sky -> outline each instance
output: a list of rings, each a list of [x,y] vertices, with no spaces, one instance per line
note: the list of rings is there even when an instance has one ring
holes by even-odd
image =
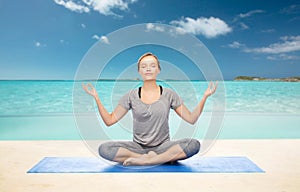
[[[187,34],[193,35],[203,43],[214,57],[225,80],[231,80],[235,77],[241,75],[274,78],[281,77],[300,76],[300,2],[289,0],[280,1],[260,0],[229,0],[225,1],[221,0],[129,0],[30,0],[23,1],[10,0],[0,0],[0,79],[4,80],[23,79],[71,80],[75,77],[77,69],[85,55],[94,44],[99,43],[109,44],[108,34],[131,25],[156,23],[169,25]],[[111,70],[105,78],[113,78],[121,72],[117,70]],[[146,51],[147,47],[141,47],[138,52]],[[185,65],[184,60],[182,60],[182,69]],[[160,56],[159,48],[156,53]],[[193,79],[198,79],[194,74]],[[173,77],[176,78],[175,71]]]

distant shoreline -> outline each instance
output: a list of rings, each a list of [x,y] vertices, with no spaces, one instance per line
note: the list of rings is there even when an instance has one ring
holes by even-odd
[[[278,78],[270,78],[260,77],[244,76],[239,76],[235,78],[234,77],[234,81],[259,81],[276,82],[300,82],[300,77],[294,77]]]
[[[135,82],[143,82],[141,81],[143,80],[135,78],[137,79],[87,79],[83,80],[61,79],[0,79],[0,83],[2,81],[39,81],[66,82],[82,82],[101,81],[110,81],[108,82],[114,81],[118,81],[122,82],[122,81],[126,82],[130,81]],[[226,81],[255,81],[274,82],[300,82],[300,77],[296,77],[276,78],[267,78],[263,77],[243,76],[238,76],[233,79],[229,80],[223,80]],[[160,82],[167,81],[167,82],[178,81],[194,81],[205,82],[208,80],[198,80],[194,79],[190,80],[185,80],[165,79],[159,79],[156,81]]]

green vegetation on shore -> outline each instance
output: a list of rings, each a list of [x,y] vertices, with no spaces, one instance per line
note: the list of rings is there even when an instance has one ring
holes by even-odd
[[[260,77],[244,76],[239,76],[235,78],[234,77],[234,81],[272,81],[289,82],[300,82],[300,75],[299,77],[295,77],[279,78],[268,78]]]

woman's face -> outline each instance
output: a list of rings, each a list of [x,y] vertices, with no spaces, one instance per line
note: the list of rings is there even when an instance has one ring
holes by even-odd
[[[160,70],[156,58],[150,55],[151,56],[146,56],[140,61],[139,66],[139,73],[145,82],[146,79],[147,80],[155,80],[157,75],[159,74]]]

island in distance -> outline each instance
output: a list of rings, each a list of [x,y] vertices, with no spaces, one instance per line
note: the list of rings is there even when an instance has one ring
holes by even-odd
[[[277,81],[282,82],[300,82],[300,76],[296,77],[279,78],[269,78],[259,77],[243,76],[239,76],[234,78],[234,81],[270,81],[279,82]]]

